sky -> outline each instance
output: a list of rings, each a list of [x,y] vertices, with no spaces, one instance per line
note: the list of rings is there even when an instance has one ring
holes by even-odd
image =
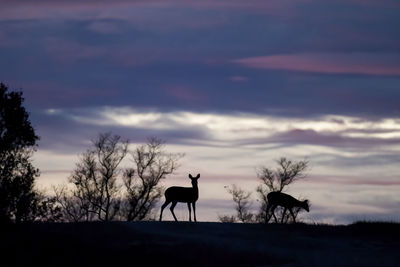
[[[177,173],[163,182],[164,186],[176,185],[191,186],[187,175],[201,173],[197,215],[199,221],[217,221],[219,215],[234,214],[234,205],[224,186],[235,184],[252,192],[254,211],[258,208],[255,189],[258,184],[257,169],[263,166],[276,168],[275,160],[283,156],[296,161],[306,159],[310,162],[306,178],[291,185],[287,192],[296,197],[308,198],[312,204],[310,213],[302,214],[302,219],[309,222],[345,224],[360,220],[381,220],[400,221],[400,18],[400,3],[396,0],[269,0],[265,1],[217,0],[110,1],[104,0],[51,0],[21,1],[0,0],[0,80],[14,90],[22,90],[31,121],[41,139],[33,163],[42,171],[37,184],[45,189],[66,182],[81,154],[90,147],[92,141],[100,132],[111,132],[130,140],[132,148],[145,142],[150,135],[166,140],[166,151],[186,154]],[[176,208],[178,217],[188,219],[186,205],[180,204]],[[173,219],[167,211],[165,219]]]

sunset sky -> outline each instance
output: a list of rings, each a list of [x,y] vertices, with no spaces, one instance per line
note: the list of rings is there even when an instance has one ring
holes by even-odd
[[[309,198],[312,204],[310,213],[301,216],[309,222],[350,223],[359,220],[400,220],[400,2],[396,0],[269,0],[262,1],[224,0],[146,0],[141,1],[63,0],[10,1],[0,0],[0,80],[14,90],[22,89],[31,121],[41,139],[33,162],[41,171],[38,186],[46,187],[66,182],[80,154],[90,147],[90,141],[101,132],[111,132],[130,140],[133,148],[153,135],[166,141],[168,151],[186,153],[176,175],[164,181],[164,185],[191,185],[187,175],[201,173],[199,182],[198,221],[216,221],[218,215],[234,213],[233,203],[224,186],[235,184],[253,192],[254,210],[258,208],[255,189],[258,184],[256,169],[261,166],[275,167],[275,159],[284,156],[294,160],[309,159],[307,178],[292,185],[288,191],[292,196]],[[176,213],[179,218],[187,219],[186,205],[179,204]],[[172,219],[168,211],[165,219]]]

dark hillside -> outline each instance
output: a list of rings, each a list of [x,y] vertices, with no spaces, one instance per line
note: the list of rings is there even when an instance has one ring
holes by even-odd
[[[277,225],[206,223],[144,222],[114,222],[108,223],[37,224],[3,229],[0,242],[1,259],[0,266],[82,266],[86,265],[91,266],[279,266],[283,265],[296,266],[399,266],[400,262],[399,250],[400,244],[400,225],[388,223],[359,223],[347,226],[306,225],[302,224],[292,225]]]

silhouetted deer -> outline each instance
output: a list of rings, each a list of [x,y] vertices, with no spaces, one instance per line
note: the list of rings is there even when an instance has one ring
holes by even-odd
[[[165,203],[161,206],[160,221],[162,220],[162,214],[164,209],[168,204],[172,202],[170,209],[175,221],[178,221],[174,213],[174,209],[177,203],[178,202],[182,202],[187,203],[189,211],[189,221],[191,221],[191,203],[193,207],[194,216],[194,220],[196,223],[196,211],[195,204],[198,199],[199,194],[198,185],[198,179],[201,177],[199,173],[195,178],[189,173],[189,178],[191,179],[192,187],[176,187],[178,186],[169,187],[165,192]]]
[[[279,206],[284,207],[284,211],[282,216],[281,223],[283,222],[283,218],[288,208],[293,218],[293,222],[295,222],[295,217],[292,209],[295,207],[300,207],[304,209],[308,212],[309,212],[309,207],[308,200],[300,201],[289,195],[281,192],[271,192],[267,195],[268,203],[268,204],[266,212],[267,217],[269,212],[270,208],[276,223],[278,222],[276,217],[274,213],[276,207]],[[270,216],[266,221],[267,224],[270,218]]]

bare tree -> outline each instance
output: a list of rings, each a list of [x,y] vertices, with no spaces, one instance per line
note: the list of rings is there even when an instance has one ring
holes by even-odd
[[[73,192],[70,191],[66,185],[61,185],[53,188],[55,194],[55,198],[58,204],[61,208],[61,210],[63,221],[72,222],[86,221],[90,221],[95,220],[95,214],[90,212],[89,211],[89,202],[82,198],[75,197]]]
[[[236,221],[237,220],[235,215],[218,215],[218,218],[220,222],[225,223],[235,223]]]
[[[37,190],[37,192],[35,200],[34,212],[34,216],[32,221],[47,222],[60,222],[64,221],[63,215],[62,208],[57,201],[57,198],[54,196],[50,196],[46,194],[47,193],[42,190]]]
[[[93,147],[81,155],[80,159],[68,180],[70,184],[54,188],[56,200],[62,211],[62,218],[66,221],[91,221],[95,220],[106,221],[121,219],[130,221],[148,219],[154,206],[161,196],[162,187],[158,183],[178,168],[177,160],[184,155],[178,154],[167,154],[164,150],[164,145],[162,141],[156,138],[150,138],[146,144],[138,146],[131,154],[135,165],[131,168],[121,168],[120,164],[128,153],[128,141],[122,140],[120,136],[107,133],[99,135],[97,139],[93,141]]]
[[[126,220],[130,221],[137,220],[142,220],[148,218],[157,201],[159,200],[162,194],[162,188],[159,184],[161,180],[166,178],[166,176],[173,173],[178,167],[178,161],[184,154],[173,154],[164,152],[164,144],[162,140],[152,137],[154,138],[149,138],[147,144],[137,147],[133,153],[131,153],[135,167],[125,170],[123,177],[124,184],[126,189],[126,193],[123,214]]]
[[[66,187],[55,190],[56,196],[58,201],[63,208],[65,217],[73,221],[88,221],[95,220],[106,221],[113,220],[118,214],[120,207],[120,187],[116,181],[121,171],[118,167],[128,152],[128,141],[123,141],[120,136],[109,133],[99,134],[99,136],[93,142],[93,148],[83,153],[72,174],[69,178],[69,182],[73,185],[69,193]]]
[[[232,198],[235,204],[235,207],[237,214],[236,216],[238,221],[240,221],[244,223],[248,223],[253,221],[254,216],[255,215],[250,212],[251,204],[250,198],[251,196],[251,192],[247,192],[244,190],[238,187],[238,186],[234,184],[230,187],[227,187],[227,191],[232,195]],[[228,219],[225,215],[224,219]]]
[[[267,212],[268,202],[267,194],[271,192],[281,192],[285,190],[289,185],[296,181],[305,177],[305,171],[308,167],[308,160],[297,161],[299,162],[289,160],[285,157],[281,157],[276,161],[278,165],[276,170],[271,169],[267,167],[261,167],[257,174],[258,178],[262,181],[262,184],[257,187],[257,192],[260,198],[261,205],[260,212],[258,216],[258,220],[263,222],[267,222],[272,215],[270,212]],[[284,209],[280,208],[276,208],[276,213],[280,219],[279,220],[284,223],[288,223],[292,220],[292,216],[289,214],[285,214]],[[296,218],[301,208],[297,207],[293,208],[294,218]]]

